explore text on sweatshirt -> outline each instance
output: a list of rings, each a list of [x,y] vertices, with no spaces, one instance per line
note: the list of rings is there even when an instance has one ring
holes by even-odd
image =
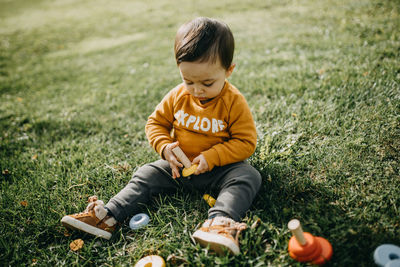
[[[182,83],[170,91],[157,106],[155,110],[149,117],[145,128],[147,137],[153,148],[163,157],[163,150],[167,144],[177,141],[179,141],[179,145],[191,161],[201,153],[203,154],[209,166],[210,171],[215,166],[221,166],[244,160],[253,154],[255,150],[257,139],[255,124],[249,107],[243,95],[231,84],[226,80],[224,87],[219,95],[208,102],[203,104],[186,90]]]

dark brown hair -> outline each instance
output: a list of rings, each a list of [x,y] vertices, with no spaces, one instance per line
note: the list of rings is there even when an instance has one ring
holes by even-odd
[[[234,50],[234,38],[232,32],[226,24],[217,20],[203,17],[199,17],[181,26],[176,35],[174,48],[176,61],[178,65],[182,62],[192,62],[197,61],[204,62],[210,60],[214,63],[219,59],[223,68],[227,69],[231,66]]]

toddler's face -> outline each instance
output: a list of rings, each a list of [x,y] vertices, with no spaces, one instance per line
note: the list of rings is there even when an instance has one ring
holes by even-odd
[[[183,62],[179,64],[180,73],[183,80],[184,85],[191,95],[195,97],[204,103],[219,95],[222,90],[224,86],[225,79],[230,76],[235,66],[234,64],[227,70],[221,66],[219,59],[216,63],[208,62]]]

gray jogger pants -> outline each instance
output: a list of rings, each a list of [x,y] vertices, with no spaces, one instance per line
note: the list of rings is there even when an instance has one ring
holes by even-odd
[[[238,221],[245,215],[261,185],[261,176],[257,170],[245,161],[231,164],[220,167],[215,167],[212,171],[197,175],[193,175],[189,178],[183,177],[173,179],[171,173],[171,169],[168,162],[164,160],[158,160],[158,161],[144,165],[135,172],[132,178],[126,186],[106,204],[106,208],[113,214],[117,221],[122,222],[127,218],[140,211],[141,205],[149,203],[151,196],[180,187],[203,191],[211,190],[219,192],[215,205],[207,211],[210,218],[219,215],[231,217],[233,220]]]

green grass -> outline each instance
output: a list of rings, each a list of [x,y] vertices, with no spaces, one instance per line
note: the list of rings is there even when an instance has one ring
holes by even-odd
[[[160,254],[169,265],[206,266],[302,266],[288,257],[287,246],[290,235],[286,223],[292,218],[301,219],[304,230],[326,238],[332,243],[334,251],[330,266],[373,266],[372,252],[381,243],[400,244],[400,63],[400,1],[354,1],[235,1],[71,1],[43,1],[0,0],[0,256],[0,264],[14,266],[39,265],[130,266],[147,254]],[[151,205],[142,208],[152,217],[148,227],[134,232],[125,224],[109,242],[76,233],[66,237],[60,222],[61,216],[83,210],[88,196],[95,194],[106,201],[120,190],[139,166],[159,158],[148,145],[144,132],[145,120],[165,93],[180,82],[172,51],[174,35],[179,25],[196,16],[218,17],[229,24],[236,38],[235,71],[230,79],[246,96],[255,118],[259,136],[257,150],[250,160],[263,176],[263,185],[244,221],[250,225],[259,218],[263,221],[257,228],[245,230],[241,240],[242,255],[219,257],[193,244],[190,235],[207,216],[207,205],[198,194],[183,192],[155,198]],[[69,242],[82,237],[86,243],[80,252],[71,252]]]

